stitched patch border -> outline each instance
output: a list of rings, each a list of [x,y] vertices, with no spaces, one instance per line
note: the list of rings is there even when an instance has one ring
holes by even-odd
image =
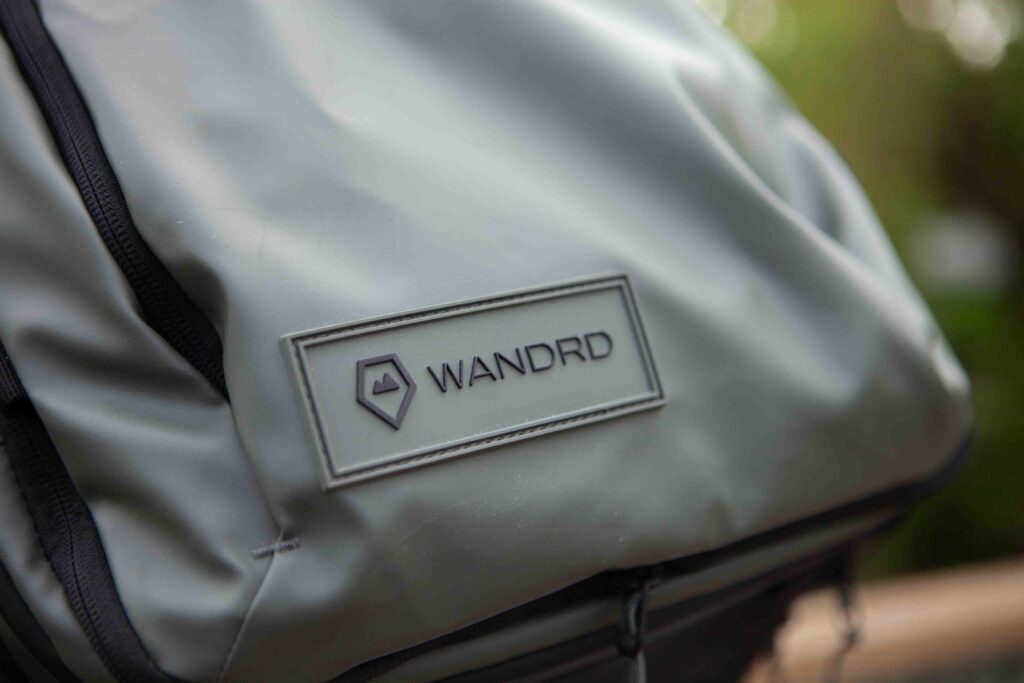
[[[486,449],[659,407],[665,404],[665,397],[629,278],[624,273],[594,277],[363,320],[287,335],[282,340],[293,368],[308,421],[308,428],[321,460],[321,479],[325,489],[348,485]],[[407,326],[424,324],[450,318],[600,291],[619,290],[625,303],[630,324],[651,391],[645,395],[557,415],[392,457],[350,467],[337,467],[323,425],[323,416],[312,388],[308,351],[318,346]]]

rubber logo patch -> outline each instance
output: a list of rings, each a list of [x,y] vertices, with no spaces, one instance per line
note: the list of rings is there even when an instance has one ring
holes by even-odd
[[[615,275],[506,294],[289,335],[284,340],[306,411],[311,439],[319,455],[324,488],[345,485],[559,431],[658,407],[665,401],[628,277]]]

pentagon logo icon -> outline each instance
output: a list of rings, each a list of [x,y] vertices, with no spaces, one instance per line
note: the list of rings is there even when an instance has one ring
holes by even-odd
[[[396,354],[387,354],[357,361],[357,378],[356,399],[359,404],[396,430],[400,428],[416,390],[415,383]]]

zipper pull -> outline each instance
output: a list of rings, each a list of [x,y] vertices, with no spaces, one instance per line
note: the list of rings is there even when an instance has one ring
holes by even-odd
[[[652,574],[646,580],[634,584],[627,589],[624,595],[621,617],[618,632],[617,647],[620,655],[631,660],[628,683],[646,683],[646,663],[643,650],[646,615],[646,604],[649,591],[655,581]]]

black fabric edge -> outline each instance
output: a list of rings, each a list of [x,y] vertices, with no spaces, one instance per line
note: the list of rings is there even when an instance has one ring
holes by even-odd
[[[64,664],[48,636],[35,618],[30,608],[18,590],[5,565],[0,561],[0,615],[18,639],[22,647],[41,667],[61,683],[79,683],[77,678]]]
[[[15,657],[2,638],[0,638],[0,669],[7,678],[4,679],[6,683],[29,683],[27,678],[18,663]]]
[[[143,320],[204,377],[218,394],[227,400],[228,392],[224,375],[222,342],[215,327],[155,255],[140,233],[131,215],[121,187],[105,152],[92,116],[58,48],[44,25],[38,6],[33,0],[1,0],[0,5],[0,30],[49,129],[58,152],[104,245],[124,275],[137,300]]]
[[[335,677],[329,683],[362,683],[388,672],[403,663],[430,651],[488,634],[510,624],[544,613],[554,612],[576,602],[619,590],[645,576],[654,568],[663,577],[680,576],[758,549],[790,536],[889,507],[908,506],[947,484],[957,475],[969,456],[974,434],[973,427],[968,429],[952,454],[942,467],[930,476],[893,487],[871,495],[748,537],[724,546],[654,565],[599,574],[538,599],[511,609],[461,629],[409,648],[365,662]]]
[[[855,537],[833,545],[812,555],[766,571],[737,583],[651,611],[649,615],[646,640],[652,643],[671,636],[672,630],[718,612],[751,597],[777,590],[789,600],[802,593],[825,584],[838,572],[832,565],[845,562],[848,554],[856,547],[888,526],[884,523]],[[486,681],[515,680],[536,674],[547,667],[572,659],[588,661],[596,656],[607,659],[619,656],[615,646],[616,626],[608,626],[510,659],[440,679],[439,683],[482,683]]]
[[[174,683],[175,679],[161,669],[149,654],[131,623],[118,593],[98,529],[87,505],[80,495],[33,405],[22,389],[18,398],[0,404],[0,428],[11,469],[36,532],[37,538],[46,559],[63,589],[71,610],[90,644],[112,676],[120,683]],[[17,375],[0,343],[0,364],[7,365],[6,372],[17,381]],[[23,618],[18,625],[23,626],[27,623]]]

